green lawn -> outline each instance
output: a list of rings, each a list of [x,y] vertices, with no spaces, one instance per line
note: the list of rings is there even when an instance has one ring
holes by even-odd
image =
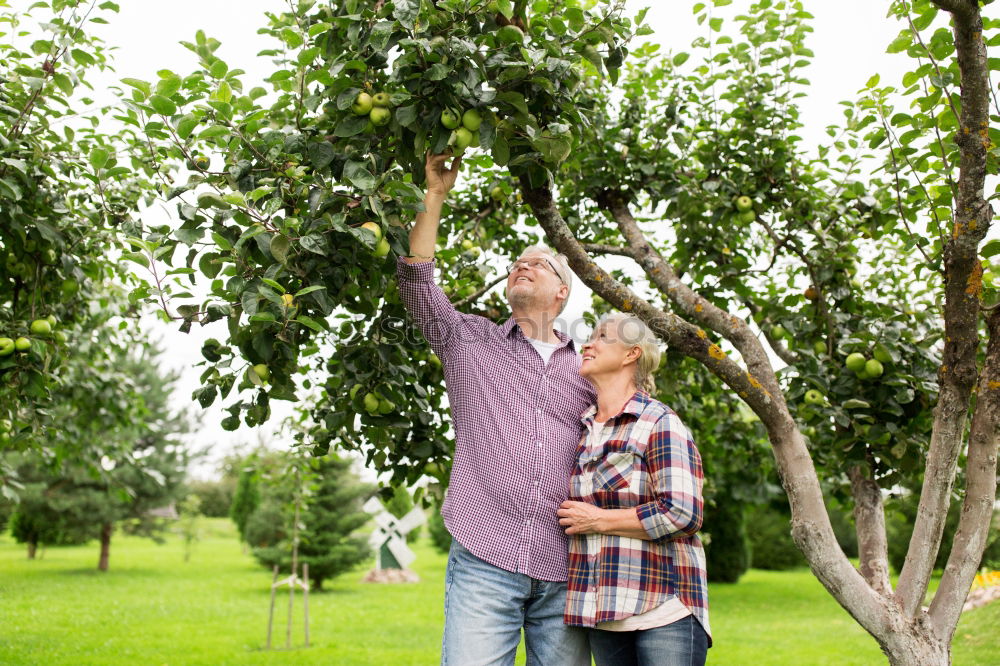
[[[362,569],[328,584],[328,590],[310,596],[311,648],[263,652],[266,630],[270,575],[242,553],[227,520],[205,522],[205,533],[190,562],[184,564],[178,539],[161,546],[147,540],[115,536],[109,573],[96,572],[97,546],[47,549],[42,560],[26,561],[22,547],[0,536],[0,664],[325,664],[434,664],[438,660],[442,615],[441,601],[445,560],[425,540],[416,545],[420,584],[383,586],[360,584]],[[753,570],[736,585],[714,585],[710,591],[715,646],[708,657],[715,664],[885,664],[876,645],[825,592],[808,571],[777,573]],[[1000,664],[1000,603],[966,614],[958,630],[954,650],[954,664]],[[284,645],[285,605],[280,603],[275,644]],[[302,645],[301,605],[297,606],[293,645]]]

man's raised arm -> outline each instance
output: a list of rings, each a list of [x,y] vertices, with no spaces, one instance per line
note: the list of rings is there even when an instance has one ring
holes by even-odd
[[[409,238],[409,253],[403,260],[408,263],[419,263],[433,261],[442,207],[448,193],[454,187],[461,165],[461,157],[455,157],[449,169],[444,163],[451,157],[446,154],[432,155],[428,152],[425,165],[427,188],[424,201],[425,210],[417,214]]]

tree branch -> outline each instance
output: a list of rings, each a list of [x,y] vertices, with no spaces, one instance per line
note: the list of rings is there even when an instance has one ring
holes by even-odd
[[[534,188],[522,177],[524,199],[529,204],[553,245],[567,257],[570,266],[584,283],[619,310],[636,314],[665,342],[702,363],[738,393],[759,413],[767,414],[773,422],[783,410],[783,401],[767,390],[762,383],[745,371],[708,338],[706,332],[678,316],[655,307],[637,295],[598,266],[584,250],[562,218],[552,198],[551,190],[547,187]]]
[[[944,642],[950,642],[965,600],[981,560],[990,528],[997,487],[997,454],[1000,441],[1000,310],[995,310],[988,319],[989,339],[984,367],[978,385],[978,397],[972,420],[967,457],[965,498],[951,552],[938,588],[930,607],[931,618]]]
[[[614,255],[623,256],[636,259],[636,254],[632,248],[606,244],[587,243],[589,244],[580,244],[585,252],[591,255]]]
[[[897,594],[905,614],[911,618],[917,613],[924,598],[941,540],[959,455],[963,441],[971,392],[977,378],[976,356],[979,343],[978,328],[982,282],[982,267],[978,257],[978,246],[989,230],[993,211],[984,198],[987,152],[989,148],[989,71],[982,34],[983,23],[975,0],[934,0],[938,6],[951,12],[956,53],[961,75],[961,121],[955,140],[960,150],[957,214],[952,235],[944,249],[945,273],[945,341],[939,379],[941,385],[915,525],[897,587]]]
[[[690,318],[721,335],[732,343],[740,353],[749,370],[749,378],[764,389],[770,398],[783,402],[783,395],[768,357],[757,337],[744,320],[728,313],[701,296],[679,280],[672,266],[651,246],[632,215],[624,198],[618,193],[605,192],[598,203],[611,212],[636,259],[654,285]]]
[[[473,293],[469,296],[453,303],[456,309],[460,309],[469,304],[475,301],[495,286],[507,278],[507,274],[502,274]]]
[[[889,569],[884,510],[880,488],[877,482],[871,477],[864,465],[854,465],[848,470],[854,501],[854,519],[858,541],[859,561],[859,571],[875,591],[884,596],[891,596],[893,592],[889,578]]]

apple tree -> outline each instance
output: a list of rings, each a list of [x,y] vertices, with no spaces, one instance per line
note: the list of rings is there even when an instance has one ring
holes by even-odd
[[[66,393],[78,389],[81,400],[71,407],[82,410],[109,385],[129,385],[110,360],[132,344],[123,328],[132,308],[120,285],[125,283],[125,264],[112,260],[119,236],[117,230],[146,190],[142,179],[131,166],[119,163],[117,140],[103,131],[100,119],[111,111],[107,107],[78,112],[93,105],[88,78],[110,67],[108,47],[90,34],[90,27],[118,11],[116,4],[61,0],[13,10],[5,3],[0,13],[4,33],[0,50],[0,117],[0,261],[4,262],[0,277],[0,448],[36,449],[49,459],[73,456],[81,443],[58,424],[56,413],[67,410]],[[9,499],[15,496],[16,481],[10,468],[0,467],[0,489]],[[124,405],[117,411],[124,416],[130,410]]]
[[[260,87],[216,56],[219,43],[200,31],[188,45],[199,67],[187,76],[163,70],[158,81],[124,80],[133,159],[161,179],[160,196],[177,202],[179,225],[128,225],[135,260],[150,276],[132,297],[158,302],[163,316],[185,327],[214,324],[222,333],[206,345],[201,404],[230,400],[225,427],[264,422],[272,399],[308,400],[313,429],[301,439],[322,454],[332,445],[364,451],[369,461],[409,484],[427,468],[443,478],[449,450],[439,363],[406,322],[392,279],[395,255],[405,253],[405,229],[420,205],[424,152],[465,151],[472,176],[451,199],[437,257],[441,281],[457,305],[500,318],[506,308],[488,289],[501,278],[504,259],[542,236],[569,257],[573,270],[606,304],[641,316],[671,348],[705,367],[753,412],[766,433],[791,508],[793,537],[829,593],[878,641],[892,663],[943,663],[984,544],[995,494],[1000,385],[1000,318],[984,264],[997,248],[984,242],[994,215],[983,184],[997,169],[989,90],[998,22],[982,16],[976,0],[898,0],[889,6],[903,28],[888,49],[913,57],[914,67],[897,89],[873,77],[824,146],[809,146],[797,135],[810,17],[799,1],[759,0],[736,14],[730,0],[694,4],[704,32],[688,54],[632,42],[647,29],[623,15],[621,4],[585,1],[345,0],[322,5],[306,0],[268,16],[276,69]],[[882,504],[884,490],[922,483],[917,524],[897,586],[890,585]],[[861,560],[855,568],[837,545],[825,507],[819,474],[853,499]],[[963,512],[940,587],[927,610],[922,605],[956,479],[962,484]]]

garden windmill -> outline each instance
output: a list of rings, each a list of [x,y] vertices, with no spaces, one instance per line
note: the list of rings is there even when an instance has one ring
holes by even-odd
[[[397,518],[387,511],[383,504],[377,499],[373,497],[362,507],[374,516],[376,527],[369,539],[369,543],[376,552],[376,571],[384,569],[405,569],[412,563],[416,556],[406,543],[406,535],[426,521],[423,511],[416,507],[401,518]]]

